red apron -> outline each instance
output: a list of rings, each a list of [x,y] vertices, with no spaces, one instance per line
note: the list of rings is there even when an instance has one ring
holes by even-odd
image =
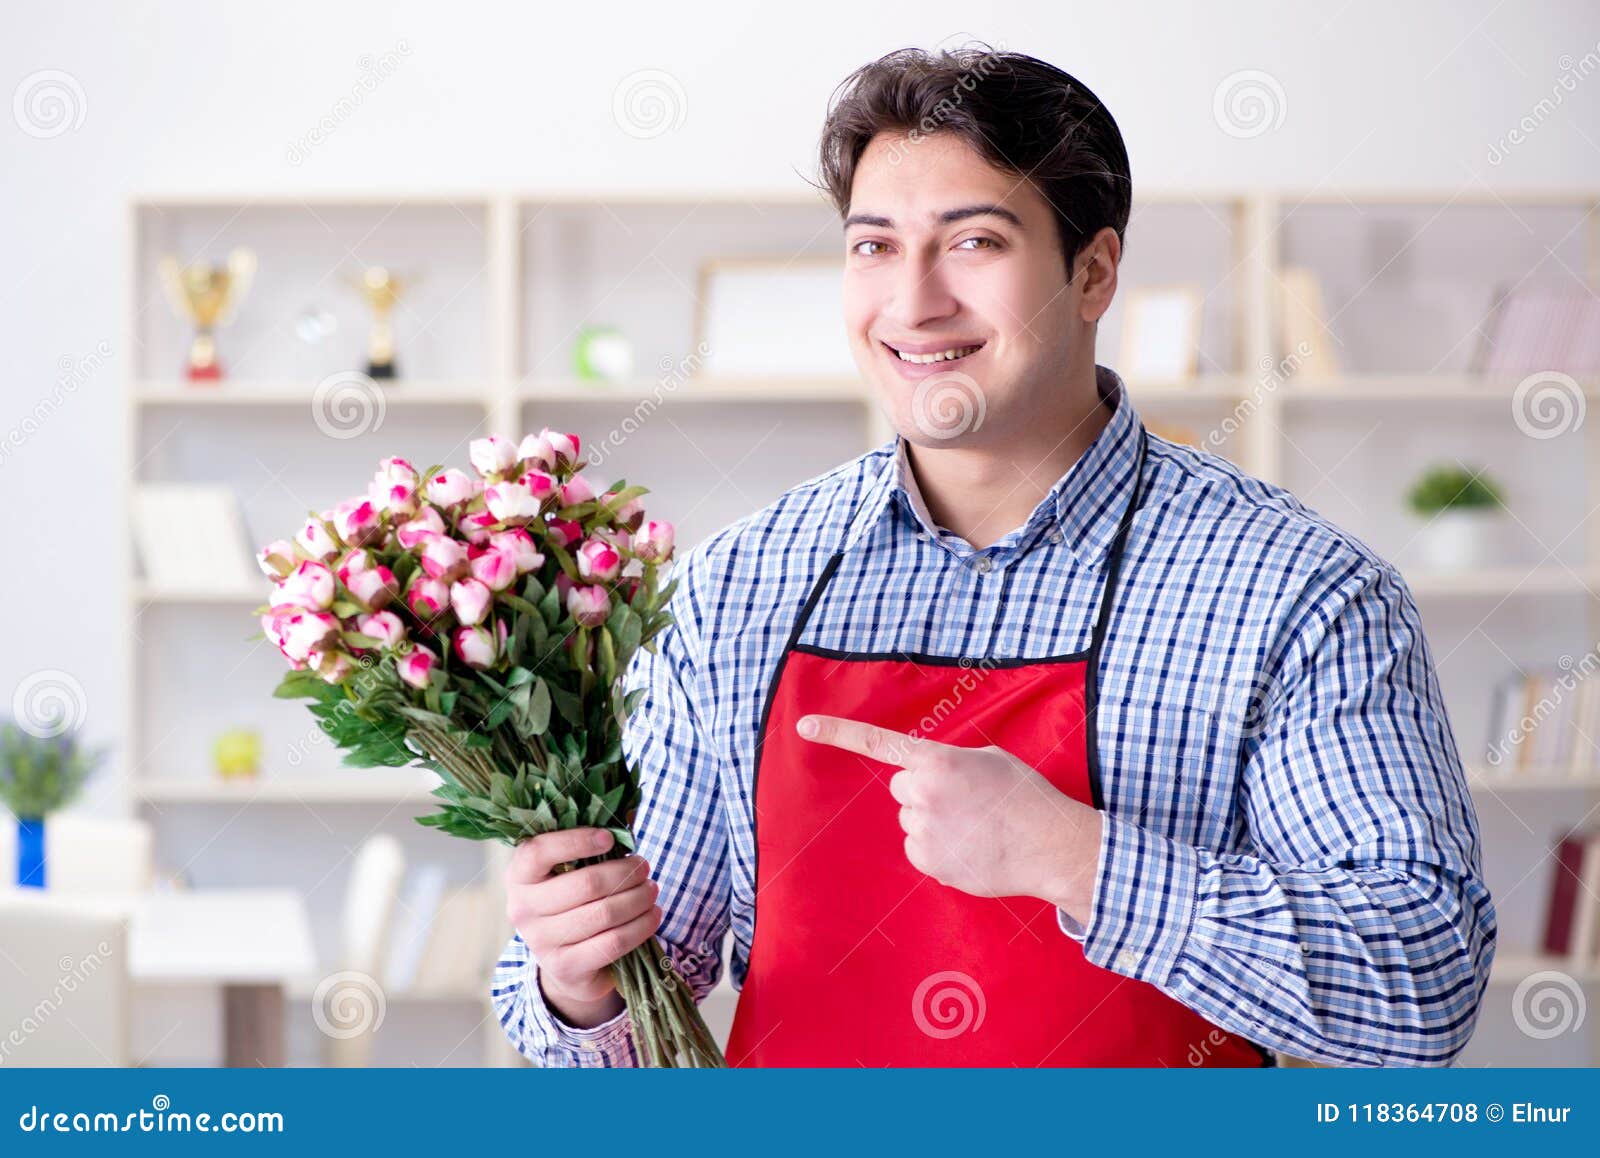
[[[1125,539],[1143,479],[1144,432],[1132,496],[1111,547],[1095,630],[1088,651],[1041,659],[984,660],[916,654],[836,652],[799,643],[800,634],[840,563],[843,547],[830,558],[798,617],[775,673],[758,739],[755,784],[756,896],[753,944],[726,1055],[733,1066],[1263,1066],[1270,1056],[1148,984],[1099,968],[1058,928],[1055,906],[1033,897],[979,898],[939,883],[909,865],[889,780],[894,768],[798,738],[794,724],[807,713],[832,714],[963,746],[997,745],[1021,758],[1073,799],[1102,807],[1094,729],[1098,661]]]

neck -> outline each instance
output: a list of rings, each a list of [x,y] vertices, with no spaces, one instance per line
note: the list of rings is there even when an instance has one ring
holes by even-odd
[[[1050,490],[1086,452],[1109,421],[1113,412],[1111,405],[1100,398],[1091,365],[1086,384],[1078,383],[1062,393],[1076,403],[1045,415],[1032,415],[1014,431],[995,430],[992,438],[980,445],[930,448],[907,443],[907,456],[925,505],[935,521],[981,550],[1025,523]]]

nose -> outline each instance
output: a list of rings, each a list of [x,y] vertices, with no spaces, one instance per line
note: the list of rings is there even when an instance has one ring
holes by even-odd
[[[885,312],[896,326],[905,330],[912,330],[947,319],[959,309],[958,302],[949,285],[937,257],[909,256],[896,271],[892,299]]]

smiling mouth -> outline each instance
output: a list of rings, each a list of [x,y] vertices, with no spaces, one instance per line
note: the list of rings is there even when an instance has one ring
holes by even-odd
[[[881,343],[900,360],[909,364],[926,365],[958,361],[975,353],[982,349],[985,343],[956,346],[941,351],[919,354],[902,351],[887,343]]]

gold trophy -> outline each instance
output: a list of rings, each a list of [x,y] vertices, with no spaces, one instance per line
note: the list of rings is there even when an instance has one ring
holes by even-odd
[[[366,374],[373,379],[392,379],[397,376],[392,319],[393,309],[408,282],[403,281],[387,268],[380,266],[367,268],[355,286],[363,295],[372,311],[373,319],[370,331]]]
[[[186,377],[191,381],[217,381],[223,377],[214,336],[215,328],[229,321],[253,278],[257,260],[249,249],[237,248],[229,254],[225,266],[196,263],[182,265],[170,255],[160,262],[160,275],[171,305],[176,313],[192,322],[196,331],[188,355]]]

